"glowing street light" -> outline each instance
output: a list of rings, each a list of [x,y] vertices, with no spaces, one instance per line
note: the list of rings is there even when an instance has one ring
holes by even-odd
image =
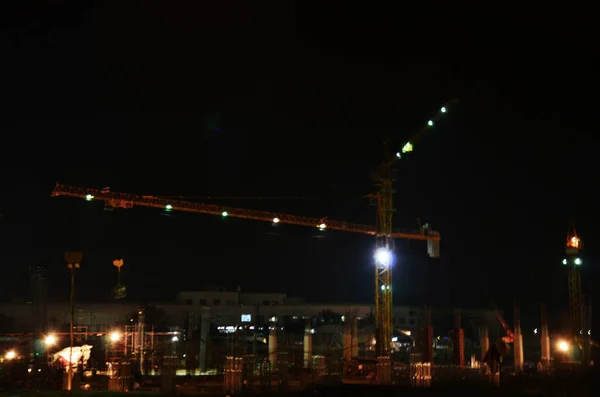
[[[559,341],[557,345],[558,349],[562,352],[568,352],[570,348],[568,341],[562,340],[560,341]]]
[[[377,263],[378,264],[386,268],[390,266],[392,262],[392,252],[388,249],[384,248],[380,248],[376,250],[375,255],[375,259]]]
[[[178,342],[179,340],[178,336],[173,336],[172,338],[172,342]]]
[[[53,335],[49,335],[45,338],[44,342],[46,346],[51,346],[56,344],[57,340],[57,338]]]
[[[120,332],[115,331],[110,334],[110,340],[113,342],[118,342],[121,338],[122,336]]]
[[[8,360],[12,360],[16,358],[16,352],[13,350],[6,352],[5,358]]]

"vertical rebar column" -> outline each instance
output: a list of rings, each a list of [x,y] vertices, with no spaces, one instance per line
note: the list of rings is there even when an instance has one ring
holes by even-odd
[[[139,339],[139,362],[140,372],[142,375],[146,375],[144,368],[145,364],[144,362],[145,358],[145,317],[144,310],[140,309],[138,313],[138,327],[139,331],[138,335]]]
[[[541,341],[541,361],[543,370],[545,371],[549,370],[550,361],[551,357],[550,346],[550,340],[548,328],[547,315],[546,307],[543,303],[541,306],[541,327],[540,331]]]
[[[516,302],[514,304],[514,341],[513,345],[514,353],[514,368],[515,374],[520,374],[523,370],[523,342],[520,321],[520,311],[518,306]]]
[[[485,357],[488,352],[490,348],[489,337],[489,332],[487,326],[483,325],[485,326],[481,326],[480,331],[480,349],[481,347],[480,365],[483,367],[485,363]]]
[[[277,354],[278,350],[277,331],[277,323],[272,323],[269,328],[268,343],[268,351],[270,364],[272,369],[277,369]]]
[[[454,329],[452,334],[453,338],[453,364],[462,368],[464,367],[464,332],[461,325],[461,315],[460,310],[456,309],[454,315]]]
[[[433,363],[433,337],[432,316],[431,307],[426,305],[424,316],[424,327],[422,331],[422,360],[425,362]]]
[[[349,312],[347,313],[345,319],[343,327],[343,360],[345,365],[351,362],[352,356],[352,319]]]
[[[206,372],[207,368],[207,344],[209,336],[210,322],[210,309],[202,308],[201,311],[200,327],[199,360],[199,372],[201,373]]]
[[[308,319],[305,325],[303,345],[303,368],[310,368],[312,363],[312,332],[311,323]]]
[[[79,268],[83,255],[81,252],[67,252],[65,255],[65,259],[70,270],[71,279],[70,298],[70,343],[69,362],[67,376],[67,389],[70,393],[72,390],[73,366],[72,361],[74,338],[74,307],[75,285],[75,269]]]

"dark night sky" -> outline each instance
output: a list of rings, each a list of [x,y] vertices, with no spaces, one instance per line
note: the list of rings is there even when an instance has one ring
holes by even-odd
[[[2,13],[3,82],[2,159],[0,198],[0,251],[2,299],[24,295],[29,264],[46,264],[52,277],[52,297],[67,298],[68,276],[61,254],[70,248],[85,251],[77,294],[83,299],[105,299],[116,278],[111,259],[123,255],[131,301],[169,299],[179,290],[217,284],[249,291],[281,291],[319,301],[371,302],[373,238],[294,227],[273,228],[263,223],[191,214],[162,215],[151,209],[105,212],[100,204],[48,196],[55,182],[128,192],[170,196],[310,196],[300,200],[228,200],[231,205],[373,223],[375,213],[362,196],[372,190],[370,175],[380,161],[382,137],[392,136],[399,146],[449,99],[460,98],[461,106],[423,140],[411,157],[399,166],[396,200],[396,227],[414,227],[417,216],[442,232],[442,259],[429,260],[421,243],[397,243],[396,302],[459,304],[486,307],[493,301],[506,307],[516,298],[537,314],[537,301],[547,300],[557,307],[566,303],[566,278],[560,267],[568,218],[573,218],[586,246],[585,288],[589,290],[600,280],[595,178],[597,169],[591,157],[596,148],[597,72],[591,21],[585,21],[585,10],[516,8],[479,9],[435,2],[394,8],[342,1],[98,2],[51,0],[32,2],[7,2]]]

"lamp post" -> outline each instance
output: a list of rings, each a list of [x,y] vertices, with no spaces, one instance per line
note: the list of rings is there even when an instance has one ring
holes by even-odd
[[[47,365],[50,366],[50,347],[56,344],[56,338],[54,335],[50,334],[49,336],[48,334],[44,340],[44,344],[46,348],[46,357]]]
[[[83,257],[82,252],[67,252],[65,255],[65,259],[67,263],[67,267],[70,269],[71,277],[70,304],[70,345],[69,362],[67,380],[67,389],[70,393],[72,390],[72,385],[73,371],[72,358],[74,339],[74,307],[75,285],[75,269],[80,268],[80,263]]]

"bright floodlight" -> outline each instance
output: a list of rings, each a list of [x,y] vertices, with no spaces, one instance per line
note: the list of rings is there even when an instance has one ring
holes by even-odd
[[[375,255],[375,259],[377,263],[385,267],[389,267],[391,264],[392,258],[392,254],[390,250],[384,248],[380,248],[376,250]]]
[[[6,353],[5,357],[7,360],[11,360],[16,358],[16,352],[11,350]]]
[[[118,332],[112,332],[110,335],[110,339],[112,342],[116,342],[120,340],[121,338],[121,334]]]
[[[279,223],[280,221],[280,219],[276,217],[274,218],[273,219],[273,223]]]
[[[441,110],[442,113],[446,113],[447,109],[444,107],[442,107]]]
[[[93,195],[89,194],[86,195],[86,200],[89,201],[91,201],[94,197]]]
[[[560,340],[558,344],[558,349],[563,352],[567,352],[569,349],[569,345],[567,341],[563,340]]]
[[[173,336],[172,338],[172,342],[176,342],[180,340],[179,339],[177,336]]]
[[[50,346],[54,345],[56,342],[57,341],[55,336],[53,335],[47,335],[44,341],[45,345]]]

